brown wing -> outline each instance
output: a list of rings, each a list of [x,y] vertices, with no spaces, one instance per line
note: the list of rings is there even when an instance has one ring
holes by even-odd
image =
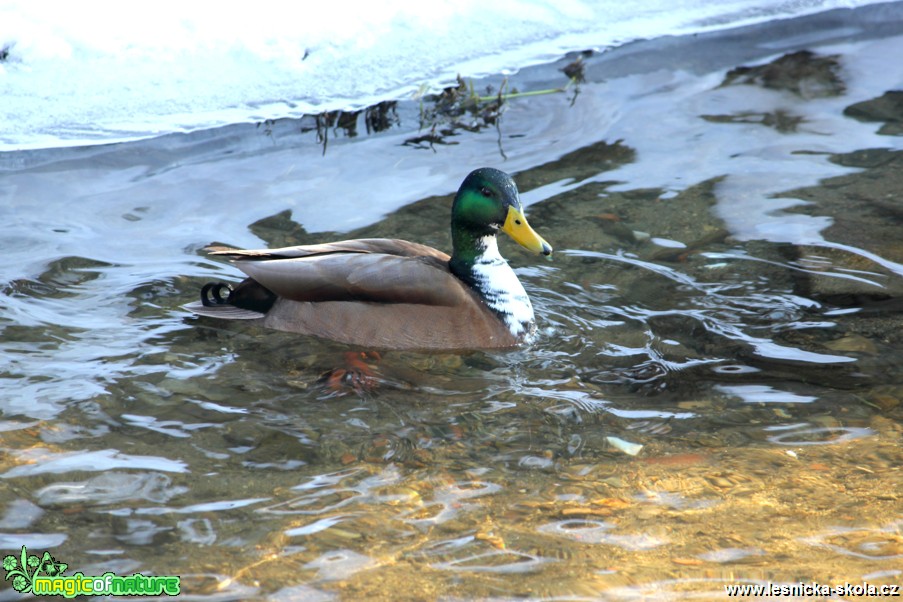
[[[278,248],[274,249],[245,250],[219,246],[211,246],[206,249],[213,255],[225,256],[235,260],[260,260],[294,258],[341,253],[372,253],[411,257],[422,256],[447,261],[450,257],[441,251],[426,245],[398,239],[355,239],[329,243]]]
[[[236,266],[256,281],[280,297],[297,301],[323,302],[328,301],[366,301],[391,304],[404,303],[449,306],[457,306],[467,300],[459,280],[449,272],[446,263],[427,257],[412,257],[367,253],[328,253],[288,259],[247,260],[237,261]]]

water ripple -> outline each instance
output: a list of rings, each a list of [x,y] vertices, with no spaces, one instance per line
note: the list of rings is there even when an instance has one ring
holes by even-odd
[[[787,426],[776,426],[765,428],[766,432],[780,430],[785,432],[775,435],[767,436],[769,442],[787,446],[799,446],[830,445],[870,436],[875,434],[872,429],[865,427],[839,426],[835,427],[818,427],[803,425],[791,425]]]

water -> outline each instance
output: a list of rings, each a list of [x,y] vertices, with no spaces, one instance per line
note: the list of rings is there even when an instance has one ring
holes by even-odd
[[[900,584],[903,553],[901,486],[901,366],[899,208],[901,140],[893,124],[844,117],[845,108],[903,86],[903,69],[889,59],[903,52],[900,3],[720,33],[637,43],[585,59],[587,81],[576,91],[510,100],[496,127],[445,137],[445,144],[402,145],[417,134],[418,104],[398,105],[401,124],[370,137],[330,130],[327,148],[293,119],[106,146],[10,153],[2,155],[0,236],[7,259],[2,268],[0,399],[0,551],[49,550],[73,572],[179,575],[188,600],[467,599],[715,599],[732,583]],[[450,196],[468,170],[493,165],[516,175],[532,224],[557,250],[550,263],[501,244],[535,303],[541,335],[532,347],[509,353],[436,354],[384,353],[374,364],[376,388],[362,393],[328,384],[348,349],[328,342],[193,318],[181,309],[207,280],[239,278],[239,271],[202,254],[212,241],[251,247],[314,242],[348,236],[401,236],[447,249]],[[838,57],[843,94],[815,97],[748,84],[720,85],[734,66],[769,62],[802,48]],[[568,58],[548,67],[525,70],[511,81],[521,91],[560,87]]]

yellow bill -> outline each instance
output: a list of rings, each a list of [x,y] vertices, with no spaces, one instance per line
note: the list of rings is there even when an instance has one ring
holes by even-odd
[[[511,205],[508,212],[505,222],[502,228],[513,240],[525,248],[535,253],[549,256],[552,252],[552,247],[539,235],[533,230],[522,213]]]

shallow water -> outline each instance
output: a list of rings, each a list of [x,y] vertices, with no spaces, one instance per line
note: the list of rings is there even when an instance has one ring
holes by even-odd
[[[459,599],[635,599],[720,598],[730,583],[903,583],[901,304],[903,251],[899,237],[903,115],[867,122],[844,115],[844,109],[903,86],[903,67],[888,59],[903,52],[900,3],[723,34],[640,43],[586,59],[587,82],[566,92],[509,101],[497,128],[447,137],[446,144],[401,145],[416,134],[417,106],[399,106],[401,126],[377,135],[347,138],[333,131],[326,150],[292,121],[124,145],[2,155],[0,235],[8,258],[2,269],[0,400],[0,551],[48,549],[74,571],[181,575],[185,598],[202,600]],[[535,302],[540,330],[536,344],[517,352],[425,355],[387,351],[374,366],[379,384],[370,393],[331,387],[324,376],[342,363],[345,346],[192,317],[181,309],[207,280],[238,278],[237,269],[205,257],[201,248],[214,241],[249,247],[306,243],[348,236],[401,236],[447,249],[450,196],[466,171],[486,163],[514,173],[535,228],[557,248],[551,263],[529,256],[507,241],[501,244]],[[798,91],[747,84],[721,85],[728,70],[805,48],[838,58],[843,90],[825,94],[821,76],[797,75]],[[512,83],[524,91],[562,85],[565,62],[520,74]]]

